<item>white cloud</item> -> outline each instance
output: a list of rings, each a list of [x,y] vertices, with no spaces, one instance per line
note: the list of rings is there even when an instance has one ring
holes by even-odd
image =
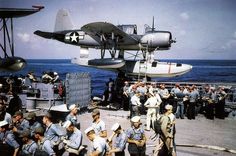
[[[189,18],[189,17],[188,13],[184,12],[180,14],[180,17],[184,20],[188,20]]]
[[[30,41],[30,35],[27,33],[17,33],[17,35],[20,39],[21,41],[26,43]]]

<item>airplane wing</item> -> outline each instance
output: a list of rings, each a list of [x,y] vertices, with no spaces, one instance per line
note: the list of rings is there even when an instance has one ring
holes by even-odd
[[[37,12],[41,10],[39,9],[31,9],[15,8],[0,8],[0,18],[10,18],[21,17],[29,15]]]
[[[83,26],[81,29],[82,30],[89,35],[99,43],[101,43],[101,38],[108,41],[109,44],[109,40],[112,40],[112,33],[114,33],[114,37],[117,38],[118,38],[117,43],[117,44],[121,45],[130,44],[134,44],[138,43],[138,40],[134,38],[128,34],[121,30],[121,29],[110,23],[104,22],[93,22],[95,23],[90,23]]]

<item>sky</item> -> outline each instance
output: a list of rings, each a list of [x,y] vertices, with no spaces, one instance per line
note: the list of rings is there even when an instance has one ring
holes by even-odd
[[[236,58],[236,0],[127,0],[41,0],[0,0],[0,7],[8,7],[31,8],[32,5],[42,5],[46,7],[39,12],[29,16],[14,19],[14,25],[15,55],[28,59],[69,59],[79,56],[80,47],[62,43],[55,40],[48,40],[40,37],[33,34],[34,31],[39,30],[53,32],[54,28],[57,11],[62,8],[67,9],[76,28],[79,29],[84,25],[88,23],[101,21],[110,22],[115,25],[122,24],[136,24],[138,28],[138,34],[144,34],[144,24],[152,25],[152,18],[154,15],[156,30],[163,30],[170,31],[177,42],[173,44],[170,50],[164,51],[159,51],[155,53],[155,58],[162,59],[227,59],[231,60]],[[100,53],[99,50],[91,50],[90,57],[98,57]],[[3,40],[1,36],[1,41]]]

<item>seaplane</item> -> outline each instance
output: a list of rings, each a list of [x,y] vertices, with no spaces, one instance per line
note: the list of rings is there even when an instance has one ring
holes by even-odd
[[[1,56],[0,54],[0,70],[3,71],[8,71],[12,72],[21,70],[26,66],[26,62],[23,58],[15,56],[14,39],[13,22],[13,18],[17,18],[30,15],[35,13],[39,11],[45,7],[42,6],[34,5],[33,8],[0,8],[0,15],[1,21],[0,19],[1,26],[0,30],[1,36],[4,39],[0,41],[0,46],[3,52]]]
[[[149,78],[158,77],[172,77],[181,75],[187,73],[192,69],[192,65],[178,63],[164,62],[157,61],[154,57],[154,52],[166,50],[170,49],[172,43],[177,42],[172,37],[171,31],[156,31],[154,27],[154,17],[153,20],[152,27],[145,25],[145,33],[141,35],[137,34],[137,25],[133,24],[118,25],[116,26],[108,22],[95,22],[86,24],[79,29],[75,28],[72,22],[68,11],[64,9],[60,9],[57,13],[54,32],[47,32],[38,30],[33,33],[47,39],[54,39],[67,44],[75,45],[80,47],[80,55],[72,59],[72,62],[79,65],[99,68],[121,72],[126,74],[126,76],[151,77]],[[100,59],[89,59],[89,48],[100,49]],[[125,58],[125,53],[133,55],[131,59]],[[108,53],[109,57],[104,56]],[[135,51],[135,53],[131,52]]]

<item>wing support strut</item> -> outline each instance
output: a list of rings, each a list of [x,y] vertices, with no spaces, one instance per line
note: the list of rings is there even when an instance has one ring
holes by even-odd
[[[3,40],[0,44],[1,49],[2,49],[4,54],[4,58],[10,57],[9,56],[7,52],[7,47],[9,47],[11,55],[14,57],[14,41],[13,26],[13,20],[14,19],[10,18],[10,32],[9,32],[7,24],[8,19],[4,18],[1,19],[2,26],[0,30],[3,34]],[[11,38],[10,36],[11,34]]]

